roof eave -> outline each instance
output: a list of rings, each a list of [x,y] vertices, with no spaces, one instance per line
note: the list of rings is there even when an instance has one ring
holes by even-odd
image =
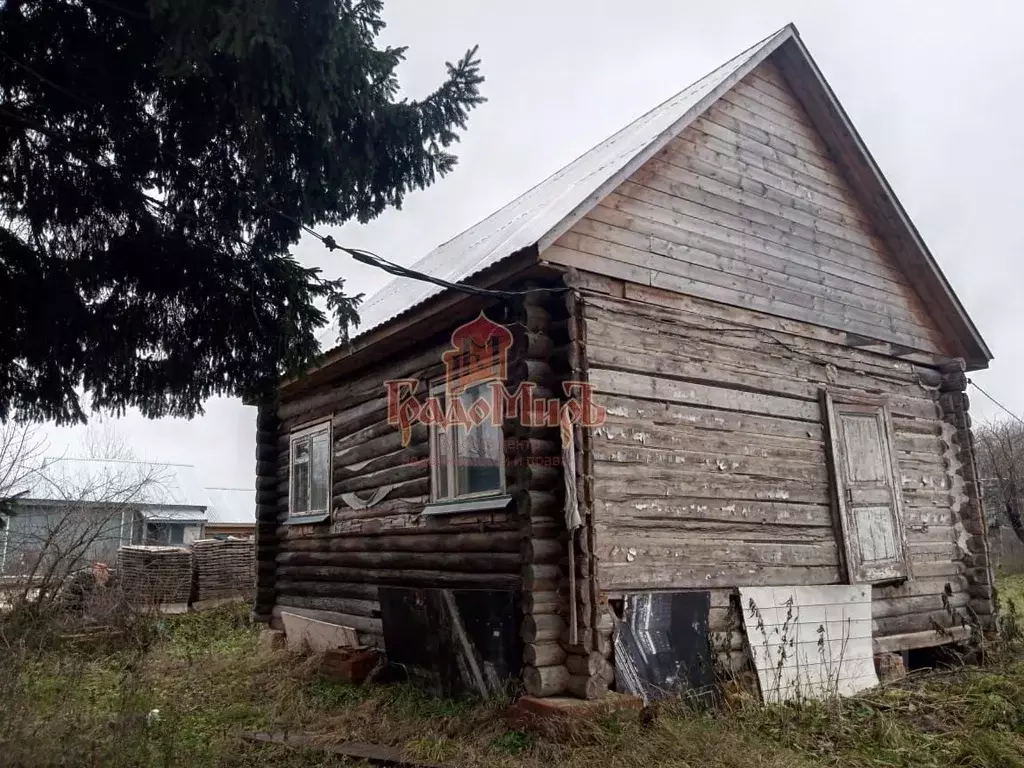
[[[481,297],[448,288],[357,337],[349,344],[336,347],[326,352],[302,375],[282,378],[278,386],[278,394],[288,396],[315,386],[324,380],[372,361],[373,354],[403,334],[402,347],[447,327],[453,314],[461,314],[459,310],[470,305],[478,306],[489,302]],[[528,246],[462,281],[466,284],[484,288],[494,288],[507,281],[536,268],[539,262],[537,248]]]

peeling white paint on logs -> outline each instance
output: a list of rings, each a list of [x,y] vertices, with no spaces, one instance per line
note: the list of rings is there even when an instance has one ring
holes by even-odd
[[[786,336],[785,343],[812,348],[819,365],[772,348],[748,350],[760,376],[783,373],[774,360],[793,360],[800,373],[787,380],[787,392],[743,389],[756,382],[739,368],[736,381],[728,375],[744,358],[748,338],[701,330],[691,344],[689,324],[707,325],[705,306],[691,297],[686,311],[605,296],[597,310],[587,307],[588,339],[604,350],[643,349],[653,363],[634,357],[627,368],[591,368],[591,380],[604,385],[609,420],[594,432],[595,531],[602,586],[614,588],[696,588],[765,583],[801,583],[828,583],[840,580],[838,551],[830,507],[830,491],[820,404],[795,395],[794,380],[805,382],[809,393],[824,385],[895,398],[895,452],[906,503],[909,546],[916,565],[953,570],[959,531],[955,527],[961,481],[952,474],[951,431],[939,418],[934,393],[921,388],[914,370],[905,362],[803,336]],[[769,332],[802,331],[748,310],[731,307],[727,314],[736,327],[764,326]],[[695,375],[687,359],[711,361]],[[660,537],[657,545],[640,542],[637,537]],[[721,348],[731,362],[725,366],[716,355]],[[682,382],[673,377],[718,376]],[[678,371],[668,363],[678,359]]]

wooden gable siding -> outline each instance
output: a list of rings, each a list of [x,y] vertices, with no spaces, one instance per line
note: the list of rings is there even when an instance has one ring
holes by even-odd
[[[770,60],[751,73],[541,255],[550,261],[832,328],[930,353],[948,353],[948,347],[920,300],[871,226],[870,218],[854,196],[806,114]]]
[[[613,294],[584,293],[582,305],[589,376],[597,400],[609,410],[607,423],[591,432],[595,552],[601,589],[612,593],[656,589],[713,589],[712,629],[720,633],[729,628],[728,593],[739,585],[842,584],[841,544],[832,516],[825,427],[818,396],[823,386],[837,393],[884,396],[891,406],[912,579],[898,586],[874,587],[875,633],[880,636],[929,631],[933,620],[950,626],[941,595],[949,583],[951,607],[963,609],[972,599],[966,562],[976,555],[963,518],[966,500],[953,426],[944,419],[938,403],[938,374],[908,362],[845,347],[843,334],[786,321],[767,314],[582,274],[582,283]]]

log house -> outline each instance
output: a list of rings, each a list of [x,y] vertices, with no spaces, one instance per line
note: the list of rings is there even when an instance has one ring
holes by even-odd
[[[600,697],[615,681],[610,603],[631,592],[705,590],[711,593],[709,626],[722,660],[743,663],[730,597],[738,586],[871,583],[876,650],[896,651],[951,642],[967,609],[987,628],[994,618],[993,583],[974,457],[965,372],[986,367],[992,356],[792,26],[788,26],[698,81],[414,266],[418,271],[508,293],[486,298],[401,278],[365,303],[360,334],[350,344],[329,350],[308,375],[281,383],[276,399],[260,405],[257,440],[258,617],[277,626],[285,610],[354,628],[362,642],[386,646],[380,596],[383,590],[484,590],[515,595],[522,682],[532,696]],[[607,418],[572,430],[574,465],[564,466],[559,428],[507,417],[470,448],[419,422],[403,433],[388,421],[386,381],[407,380],[424,396],[444,377],[453,332],[481,314],[512,332],[502,379],[510,392],[526,383],[537,396],[566,398],[565,382],[586,382]],[[583,525],[570,534],[564,512],[567,488],[575,490]],[[491,464],[467,469],[450,456],[468,450]]]

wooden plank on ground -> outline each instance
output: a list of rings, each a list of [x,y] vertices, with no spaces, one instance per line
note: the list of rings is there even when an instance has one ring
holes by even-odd
[[[246,741],[263,744],[281,744],[292,748],[312,750],[369,762],[376,765],[395,766],[402,768],[445,768],[439,764],[423,762],[405,757],[401,750],[389,746],[355,742],[336,744],[322,743],[311,734],[286,732],[244,732],[241,737]]]

